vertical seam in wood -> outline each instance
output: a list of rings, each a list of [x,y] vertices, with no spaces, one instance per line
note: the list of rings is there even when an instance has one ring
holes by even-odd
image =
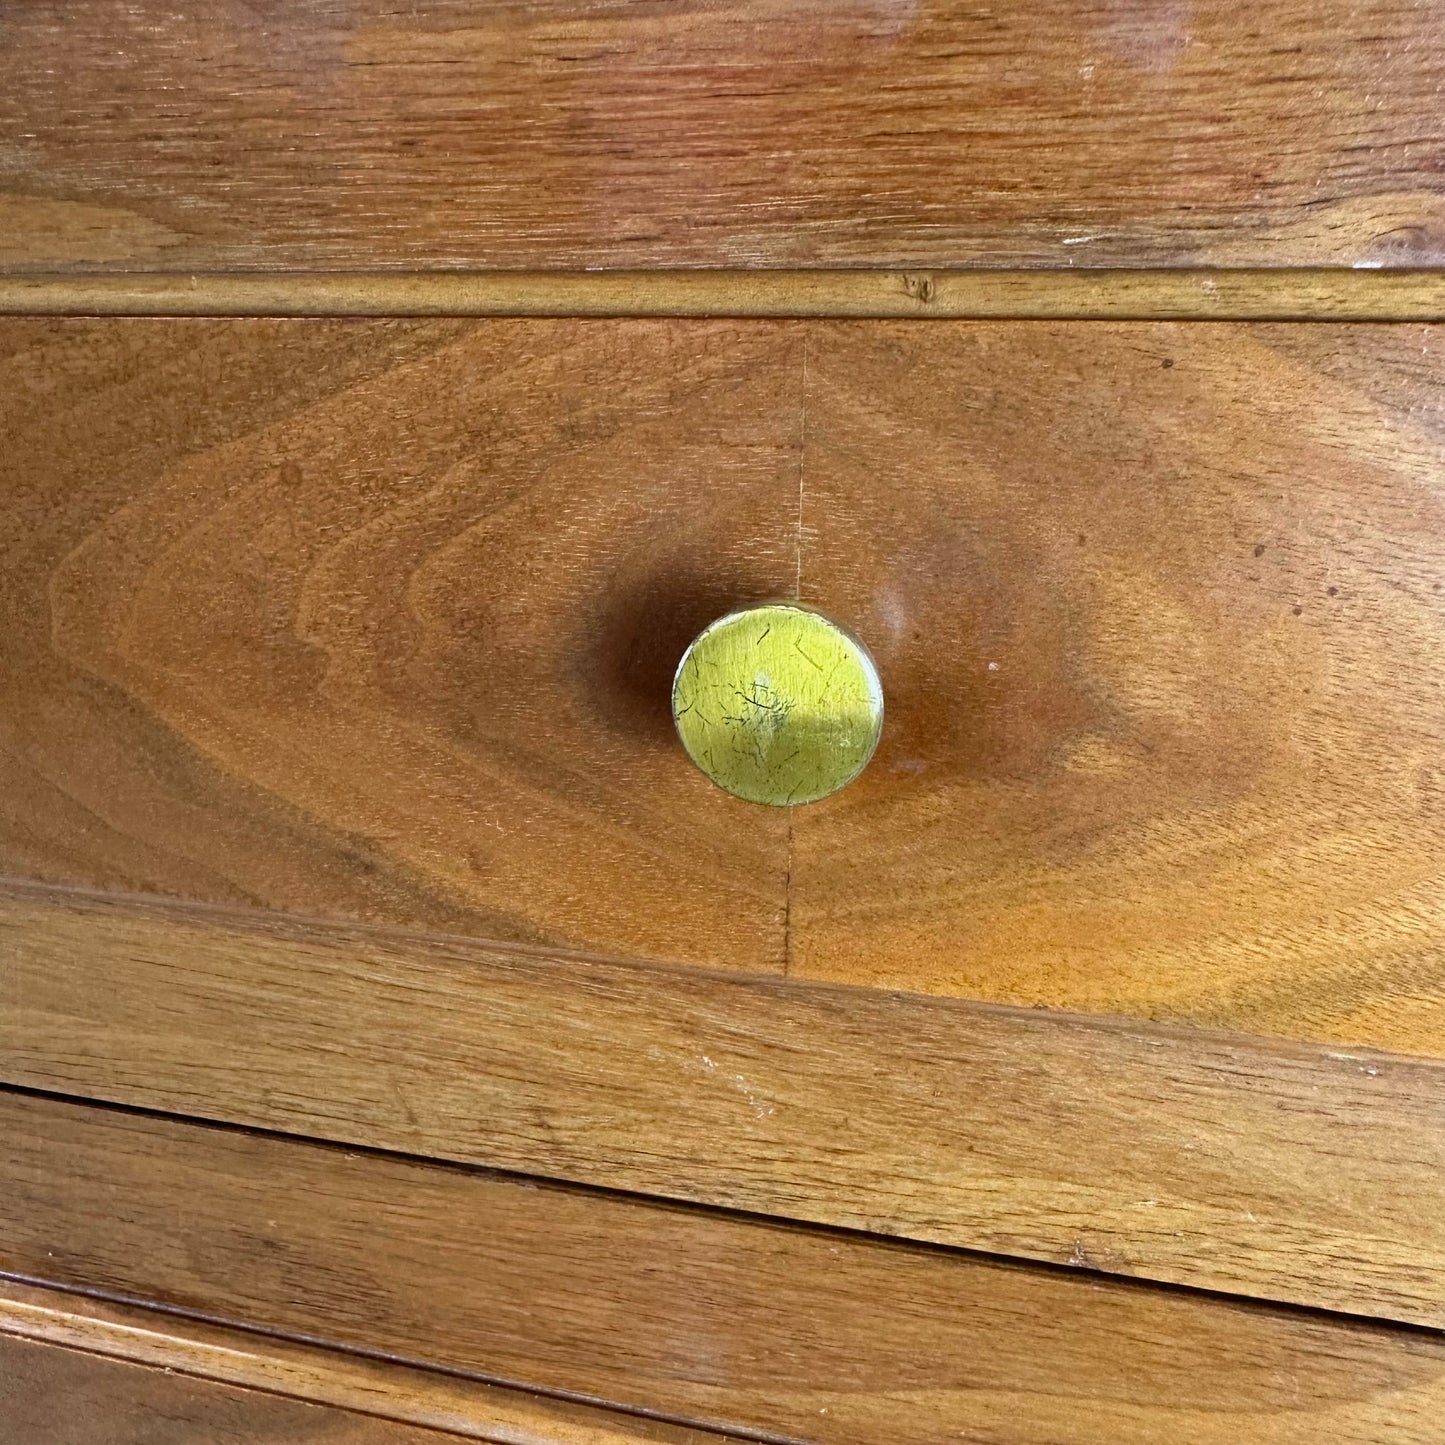
[[[797,506],[795,540],[795,600],[802,602],[803,527],[807,432],[808,365],[809,329],[805,325],[801,329],[801,375],[799,407],[797,478]],[[783,957],[783,977],[790,975],[792,960],[791,909],[792,901],[794,834],[793,811],[789,808],[786,821],[786,850]]]
[[[801,602],[805,468],[807,444],[807,405],[809,330],[805,325],[802,330],[801,359],[801,379],[798,434],[797,497],[797,511],[795,541],[795,599]]]
[[[790,975],[792,959],[791,954],[791,909],[793,850],[793,824],[790,810],[786,823],[786,835],[785,896],[784,902],[782,975],[785,979]]]

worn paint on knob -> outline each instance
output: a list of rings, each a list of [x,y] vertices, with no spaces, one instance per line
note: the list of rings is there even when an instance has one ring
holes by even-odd
[[[877,671],[865,646],[847,630],[815,611],[792,603],[773,603],[731,613],[710,624],[692,643],[678,666],[673,689],[673,714],[684,748],[701,770],[724,790],[750,802],[785,806],[814,802],[842,788],[862,771],[876,747],[883,720],[883,694]]]

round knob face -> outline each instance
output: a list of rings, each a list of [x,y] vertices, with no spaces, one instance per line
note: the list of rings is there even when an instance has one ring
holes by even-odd
[[[680,738],[690,757],[715,783],[736,796],[755,803],[788,806],[818,801],[852,781],[869,761],[881,732],[884,698],[876,669],[864,645],[844,628],[798,603],[773,603],[730,613],[706,627],[685,652],[673,682],[673,714]]]

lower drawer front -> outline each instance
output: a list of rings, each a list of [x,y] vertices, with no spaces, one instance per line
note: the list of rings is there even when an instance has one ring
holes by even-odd
[[[1436,327],[1416,325],[562,321],[9,321],[0,322],[0,420],[7,493],[0,595],[0,869],[12,874],[765,973],[1200,1022],[1433,1053],[1445,1047],[1445,910],[1440,841],[1445,792],[1445,418]],[[856,784],[793,813],[734,801],[693,770],[671,733],[668,684],[687,639],[736,603],[797,594],[857,630],[876,656],[888,707],[879,753]]]
[[[184,1357],[189,1369],[216,1372],[219,1342],[228,1376],[296,1389],[300,1364],[323,1397],[357,1402],[365,1385],[377,1414],[408,1398],[430,1422],[488,1419],[485,1400],[457,1397],[477,1376],[624,1407],[654,1420],[546,1422],[542,1408],[489,1402],[494,1428],[467,1431],[474,1438],[541,1445],[718,1445],[657,1417],[745,1438],[834,1444],[1149,1445],[1176,1438],[1198,1445],[1427,1445],[1445,1409],[1445,1344],[1438,1334],[1044,1269],[769,1220],[49,1100],[0,1097],[0,1125],[13,1145],[0,1160],[0,1270],[371,1355],[454,1371],[453,1388],[365,1376],[354,1363],[265,1359],[265,1342],[202,1339]],[[4,1439],[6,1350],[0,1333],[0,1434]],[[378,1431],[317,1438],[412,1443]],[[164,1389],[141,1392],[162,1416]],[[96,1436],[80,1432],[57,1443],[91,1445]],[[0,1331],[6,1326],[6,1285],[0,1284]],[[231,1437],[191,1433],[186,1444]],[[12,1438],[50,1445],[44,1433]]]

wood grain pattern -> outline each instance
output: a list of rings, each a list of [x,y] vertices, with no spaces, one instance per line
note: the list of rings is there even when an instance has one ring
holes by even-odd
[[[1445,1055],[1445,894],[1440,890],[1445,427],[1436,329],[1426,326],[655,321],[167,322],[9,320],[0,325],[6,567],[0,577],[0,870],[17,875],[655,958],[1188,1022]],[[694,632],[737,604],[795,592],[856,629],[879,658],[889,713],[880,754],[856,786],[790,820],[723,797],[688,766],[667,716],[671,672]]]
[[[691,635],[738,600],[791,591],[796,583],[800,371],[794,338],[754,326],[572,323],[11,323],[0,337],[0,431],[6,498],[0,524],[0,859],[8,872],[769,971],[783,965],[787,822],[725,797],[694,772],[677,747],[669,709],[670,674]]]
[[[116,1392],[106,1385],[117,1381],[132,1397],[153,1398],[155,1412],[170,1418],[175,1403],[164,1387],[127,1374],[90,1369],[84,1361],[98,1357],[149,1367],[145,1373],[242,1387],[246,1400],[277,1396],[317,1403],[381,1420],[394,1420],[426,1428],[414,1434],[419,1441],[480,1440],[499,1445],[726,1445],[733,1437],[495,1385],[454,1372],[444,1373],[194,1320],[178,1315],[0,1279],[0,1356],[9,1341],[29,1340],[73,1361],[42,1364],[28,1395],[20,1377],[0,1362],[0,1379],[13,1393],[0,1389],[0,1423],[13,1425],[24,1411],[52,1430],[73,1419],[94,1431],[96,1420],[116,1421]],[[62,1387],[62,1373],[76,1376],[86,1404],[46,1416],[44,1405],[50,1390]],[[82,1430],[58,1437],[71,1445],[96,1445],[98,1437]],[[5,1437],[30,1445],[53,1439],[41,1431]],[[182,1436],[188,1445],[212,1445],[216,1434]],[[141,1432],[137,1445],[161,1445],[155,1436]],[[278,1443],[308,1438],[299,1433],[278,1435]],[[88,1404],[97,1389],[103,1391],[100,1405]],[[271,1438],[263,1434],[239,1436],[247,1440]],[[291,1421],[315,1418],[298,1412]],[[154,1414],[140,1422],[154,1427]]]
[[[0,1080],[12,1084],[652,1194],[1445,1327],[1445,1064],[1293,1045],[690,969],[667,969],[425,938],[9,889],[0,903]]]
[[[1445,423],[1438,332],[1431,328],[981,326],[920,330],[889,324],[810,329],[803,598],[853,626],[875,650],[890,716],[878,757],[855,786],[794,819],[790,948],[793,971],[811,977],[1210,1024],[1440,1054],[1445,1051],[1445,706]]]
[[[0,1161],[0,1267],[248,1323],[734,1426],[753,1434],[832,1445],[886,1445],[905,1433],[920,1445],[973,1440],[999,1445],[1150,1445],[1171,1437],[1202,1445],[1434,1442],[1445,1403],[1445,1345],[1434,1335],[970,1259],[966,1256],[400,1160],[13,1095],[0,1098],[9,1147]]]
[[[443,1445],[462,1438],[301,1401],[196,1379],[0,1334],[0,1431],[7,1440],[30,1445],[260,1445]]]
[[[257,316],[524,316],[819,317],[939,319],[1137,319],[1445,321],[1445,272],[1413,269],[1005,269],[891,271],[816,268],[799,270],[504,271],[151,274],[0,274],[0,315]]]
[[[403,9],[380,0],[329,0],[288,8],[37,0],[8,9],[0,37],[0,263],[13,267],[244,269],[404,266],[1391,264],[1441,261],[1444,55],[1438,5],[1407,0],[1296,0],[1267,10],[1233,0],[1149,8],[1089,0],[1004,10],[952,1],[857,0],[800,6],[779,0],[651,5],[432,0]]]

